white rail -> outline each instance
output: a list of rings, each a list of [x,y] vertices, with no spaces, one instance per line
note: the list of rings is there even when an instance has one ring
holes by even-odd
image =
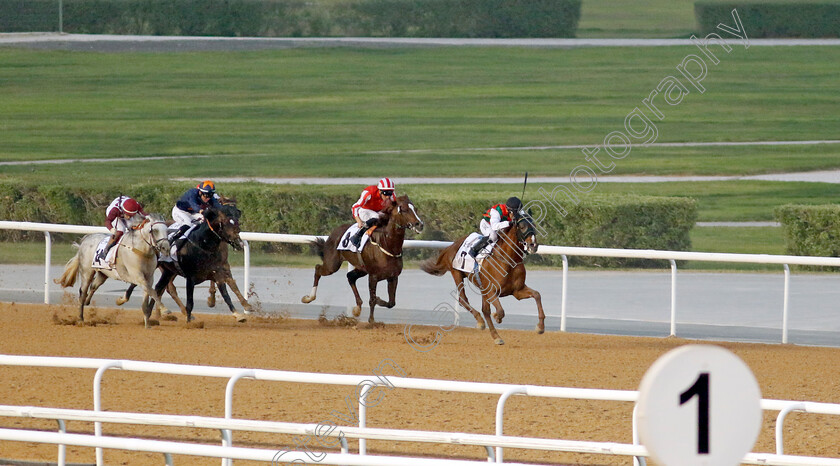
[[[565,331],[567,311],[565,290],[567,285],[568,267],[567,256],[607,257],[669,260],[671,264],[671,289],[670,332],[672,336],[676,336],[676,300],[677,260],[737,263],[776,264],[784,266],[784,287],[782,309],[782,343],[788,343],[788,327],[790,276],[789,265],[806,265],[840,267],[840,258],[824,257],[757,254],[744,254],[622,249],[575,247],[540,245],[537,254],[550,255],[559,255],[563,257],[562,289],[564,290],[561,302],[561,331]],[[49,274],[51,246],[50,232],[86,234],[106,231],[105,227],[97,227],[26,222],[0,221],[0,229],[40,231],[45,233],[46,249],[45,272],[45,293],[44,302],[49,305]],[[247,241],[259,241],[298,244],[309,244],[320,236],[248,232],[241,232],[240,237],[246,242],[245,253],[244,290],[250,289],[250,248]],[[408,240],[404,243],[406,248],[425,248],[442,249],[449,246],[452,242],[438,241]]]
[[[479,445],[488,448],[489,457],[499,463],[503,462],[502,447],[632,456],[642,464],[648,452],[640,445],[605,442],[503,436],[503,412],[506,399],[512,395],[625,402],[635,402],[639,396],[637,391],[572,388],[454,381],[385,376],[380,377],[190,365],[124,360],[8,355],[0,355],[0,365],[32,367],[58,367],[96,370],[94,378],[94,411],[18,406],[0,406],[0,416],[32,417],[58,420],[61,432],[67,420],[95,422],[95,437],[102,437],[101,422],[211,428],[222,430],[223,447],[232,447],[231,430],[304,434],[314,434],[318,425],[232,419],[233,383],[243,377],[257,380],[370,387],[374,386],[426,390],[500,395],[496,408],[496,435],[417,431],[365,427],[364,390],[359,394],[358,427],[341,427],[328,434],[321,432],[317,435],[344,436],[360,440],[360,455],[365,455],[361,442],[365,439]],[[228,378],[225,400],[225,418],[152,414],[103,412],[101,404],[101,379],[107,369],[118,369],[138,372]],[[840,415],[840,404],[765,399],[760,401],[762,409],[780,411],[776,424],[776,455],[749,453],[742,462],[752,464],[809,465],[825,464],[840,465],[840,459],[783,456],[783,426],[786,415],[791,411],[835,415]],[[103,464],[101,446],[97,446],[97,464]],[[637,439],[634,411],[633,440]],[[179,453],[164,449],[158,450],[162,453]],[[77,444],[69,441],[46,443]],[[238,456],[219,456],[223,458],[238,458]],[[63,459],[62,447],[58,458]]]

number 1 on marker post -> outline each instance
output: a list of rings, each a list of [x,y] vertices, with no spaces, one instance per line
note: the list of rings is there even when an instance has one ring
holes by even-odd
[[[709,454],[710,450],[709,443],[709,372],[702,372],[698,377],[690,388],[680,394],[679,400],[681,405],[686,403],[696,395],[698,399],[697,420],[697,454]]]

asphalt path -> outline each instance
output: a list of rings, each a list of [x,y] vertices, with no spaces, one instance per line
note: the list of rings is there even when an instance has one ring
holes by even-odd
[[[677,336],[698,339],[781,343],[783,308],[783,273],[777,273],[678,273],[676,310]],[[642,272],[578,271],[569,271],[567,305],[567,330],[573,332],[668,337],[670,329],[670,270]],[[256,267],[251,269],[254,295],[252,304],[266,314],[287,313],[293,317],[314,319],[323,312],[329,318],[349,312],[353,299],[342,270],[321,280],[316,301],[303,305],[299,299],[311,289],[313,273],[309,268]],[[839,277],[832,274],[794,274],[791,278],[789,312],[789,343],[840,347]],[[450,276],[434,277],[416,269],[406,269],[400,277],[396,307],[392,309],[376,308],[376,320],[387,323],[450,324],[454,318],[451,313],[433,310],[455,308],[454,286]],[[44,268],[36,265],[0,265],[0,301],[42,303],[44,296]],[[561,271],[530,271],[527,284],[541,292],[546,314],[547,331],[559,331],[561,320]],[[502,300],[507,316],[499,329],[534,329],[537,320],[534,300],[518,301],[508,296]],[[109,281],[97,293],[93,303],[114,308],[114,300],[127,288],[123,282]],[[214,309],[206,305],[207,287],[206,283],[196,288],[196,313],[228,313],[220,296]],[[76,290],[63,291],[60,286],[50,283],[51,303],[75,303]],[[476,323],[470,314],[460,312],[459,325],[472,327]],[[137,293],[125,307],[139,309],[142,293]],[[367,302],[367,279],[358,281],[362,299]],[[63,267],[56,266],[51,269],[51,278],[60,276]],[[244,270],[234,269],[236,279],[241,283]],[[368,310],[365,304],[360,320],[367,321]],[[165,296],[164,304],[174,309],[172,299]],[[175,281],[183,298],[183,280]],[[470,292],[471,302],[478,304],[477,294]],[[388,291],[382,282],[378,292],[383,295]]]

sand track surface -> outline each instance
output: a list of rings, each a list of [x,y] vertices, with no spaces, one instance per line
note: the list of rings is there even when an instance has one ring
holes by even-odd
[[[187,328],[181,320],[145,330],[138,311],[97,308],[86,316],[98,324],[85,326],[67,325],[75,306],[3,304],[0,308],[0,353],[9,354],[110,358],[295,371],[370,375],[383,359],[391,359],[411,377],[571,387],[635,390],[648,367],[669,349],[692,342],[687,340],[605,336],[550,332],[541,336],[533,332],[504,330],[505,346],[495,346],[487,332],[461,327],[445,334],[440,344],[429,352],[417,352],[406,342],[402,326],[347,326],[342,323],[255,317],[240,325],[230,316],[200,315],[204,328]],[[781,345],[718,343],[739,355],[755,372],[764,398],[840,403],[840,349]],[[630,403],[557,400],[513,396],[506,405],[505,433],[512,435],[631,443]],[[225,380],[219,379],[109,371],[103,379],[103,410],[224,417]],[[496,396],[410,390],[390,390],[368,412],[368,426],[493,434]],[[235,388],[234,416],[239,418],[314,423],[331,419],[332,410],[344,410],[344,398],[353,394],[353,388],[243,380]],[[0,394],[2,404],[91,409],[93,370],[0,367]],[[785,424],[785,454],[840,457],[840,417],[792,413]],[[368,441],[370,454],[425,455],[455,458],[487,458],[483,447]],[[219,431],[123,425],[105,425],[104,434],[182,441],[203,441],[220,444]],[[627,457],[506,450],[505,460],[582,465],[631,465]],[[0,459],[55,461],[57,447],[0,441]],[[286,449],[295,442],[292,436],[234,432],[234,445]],[[105,450],[106,464],[160,465],[162,455]],[[53,421],[0,417],[0,426],[56,431]],[[767,413],[755,451],[772,452],[776,412]],[[94,449],[68,447],[68,462],[93,463]],[[215,459],[175,456],[175,465],[219,464]],[[68,422],[69,432],[94,432],[92,423]],[[434,329],[425,327],[413,330],[417,339],[432,338]],[[350,440],[351,452],[358,445]]]

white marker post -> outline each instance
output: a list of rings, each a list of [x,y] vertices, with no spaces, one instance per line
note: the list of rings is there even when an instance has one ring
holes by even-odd
[[[747,365],[738,357],[726,349],[710,345],[687,345],[668,352],[652,365],[642,379],[638,404],[639,437],[655,461],[665,466],[737,466],[746,453],[750,452],[758,436],[762,418],[758,383]]]

